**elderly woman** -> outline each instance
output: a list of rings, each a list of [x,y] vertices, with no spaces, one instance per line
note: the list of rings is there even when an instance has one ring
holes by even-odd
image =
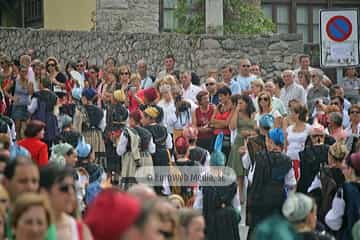
[[[344,130],[342,125],[343,119],[341,113],[337,112],[331,112],[329,116],[329,123],[328,130],[331,136],[335,138],[336,141],[345,141],[347,136],[346,137],[346,133]]]
[[[284,204],[282,208],[282,212],[285,217],[289,222],[293,224],[298,234],[302,239],[311,240],[321,239],[328,240],[333,239],[327,235],[323,233],[319,233],[315,230],[317,221],[317,207],[315,201],[307,195],[300,193],[292,193],[287,199]]]
[[[163,123],[166,127],[168,131],[168,133],[173,134],[173,130],[175,123],[177,120],[175,103],[171,93],[171,85],[166,83],[167,84],[161,84],[159,88],[160,96],[160,100],[157,104],[157,106],[161,107],[164,113],[163,119]]]
[[[319,173],[315,177],[313,181],[308,189],[308,193],[314,196],[319,207],[318,214],[319,219],[323,222],[327,213],[331,208],[332,200],[337,192],[345,182],[345,177],[343,171],[344,163],[348,153],[346,146],[339,142],[337,142],[329,147],[328,156],[328,165],[324,167],[320,167]]]
[[[300,169],[301,175],[298,183],[297,190],[298,192],[307,193],[307,190],[315,176],[318,174],[321,165],[327,164],[328,156],[329,145],[325,144],[325,128],[321,125],[316,122],[311,126],[309,138],[307,141],[310,143],[306,145],[304,151],[299,152],[300,160]]]
[[[351,106],[348,112],[350,117],[350,122],[351,122],[349,127],[345,129],[345,131],[348,138],[351,135],[360,135],[360,105],[356,104],[355,104]]]
[[[251,90],[252,94],[250,95],[253,100],[256,104],[257,101],[256,100],[259,94],[263,91],[264,91],[264,83],[262,79],[260,78],[258,78],[254,80],[251,83]]]

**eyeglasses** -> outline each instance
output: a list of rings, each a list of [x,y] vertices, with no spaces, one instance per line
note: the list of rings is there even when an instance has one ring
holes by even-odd
[[[360,112],[358,111],[351,111],[350,114],[359,114]]]
[[[48,66],[52,66],[53,67],[57,65],[53,63],[49,63]]]
[[[267,97],[261,97],[260,96],[259,101],[267,101],[265,102],[269,101],[269,98]]]
[[[242,67],[247,68],[251,67],[249,66],[251,65],[242,65]]]
[[[213,82],[208,83],[204,84],[207,86],[212,86],[216,84]]]
[[[131,73],[127,72],[120,72],[120,75],[129,75]]]
[[[61,186],[60,184],[59,190],[64,193],[69,193],[70,189],[71,189],[75,191],[75,185],[73,184],[62,184]]]

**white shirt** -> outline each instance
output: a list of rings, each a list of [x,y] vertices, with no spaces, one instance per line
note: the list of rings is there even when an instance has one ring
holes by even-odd
[[[299,152],[303,151],[305,147],[305,142],[310,132],[311,126],[307,123],[303,132],[295,132],[293,131],[294,125],[289,126],[287,129],[287,139],[288,145],[286,154],[293,160],[300,160]]]
[[[280,99],[283,103],[287,111],[288,111],[288,105],[289,101],[295,99],[297,100],[304,105],[306,105],[306,93],[303,87],[295,82],[289,86],[285,86],[281,89],[280,94]]]
[[[116,148],[116,151],[117,155],[122,156],[125,152],[126,154],[128,142],[128,137],[122,132],[120,136],[120,138]],[[155,153],[156,147],[156,146],[153,141],[153,138],[151,137],[148,147],[147,151],[151,154]]]
[[[190,100],[194,102],[197,102],[196,96],[201,90],[201,88],[197,86],[196,86],[191,83],[187,89],[184,88],[183,91],[183,95],[182,95],[185,100]]]
[[[167,102],[163,99],[162,99],[158,102],[157,106],[161,107],[163,110],[164,115],[162,123],[167,129],[168,133],[173,133],[173,129],[175,124],[177,120],[176,113],[176,109],[174,101],[172,100],[169,102]]]
[[[151,87],[153,84],[153,80],[148,76],[145,77],[145,78],[141,80],[141,84],[140,82],[141,89],[145,89]]]

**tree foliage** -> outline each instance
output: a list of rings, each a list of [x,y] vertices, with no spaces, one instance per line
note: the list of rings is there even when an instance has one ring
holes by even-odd
[[[244,0],[223,0],[223,11],[224,21],[223,30],[224,34],[256,34],[276,31],[275,30],[275,25],[271,20],[266,18],[260,8],[256,5],[245,3]],[[177,18],[178,26],[175,32],[191,34],[200,34],[206,32],[205,25],[205,0],[193,0],[190,6],[186,0],[178,0],[175,16]]]

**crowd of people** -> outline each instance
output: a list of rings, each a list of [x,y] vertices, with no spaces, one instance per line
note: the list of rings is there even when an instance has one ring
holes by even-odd
[[[55,57],[39,59],[33,49],[29,49],[17,59],[0,53],[0,225],[0,239],[52,239],[138,240],[182,239],[193,240],[246,239],[238,232],[241,220],[249,227],[247,239],[298,239],[313,240],[322,239],[353,240],[360,239],[360,80],[354,67],[346,68],[344,81],[337,84],[318,69],[310,66],[310,57],[306,55],[299,56],[299,68],[284,70],[279,78],[262,79],[261,63],[252,63],[246,58],[240,58],[238,67],[227,65],[219,69],[209,69],[207,75],[201,78],[193,71],[176,69],[175,56],[165,56],[163,70],[152,75],[148,72],[146,60],[139,60],[134,68],[118,63],[116,58],[106,57],[104,66],[89,65],[85,58],[69,62],[62,68]],[[191,173],[199,176],[189,181],[184,177]]]

